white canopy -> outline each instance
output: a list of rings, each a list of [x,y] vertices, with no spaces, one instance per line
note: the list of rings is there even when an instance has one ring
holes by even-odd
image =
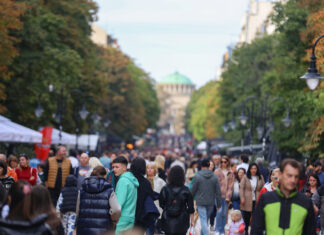
[[[207,145],[206,141],[202,141],[198,144],[197,149],[200,150],[206,150],[207,149]]]
[[[83,134],[85,135],[80,135],[78,138],[78,149],[83,150],[87,150],[88,144],[89,146],[91,151],[95,151],[97,147],[97,144],[99,139],[99,135],[91,135]]]
[[[57,129],[53,128],[52,133],[51,140],[51,144],[58,144],[71,145],[75,145],[76,141],[76,139],[75,135],[70,134],[63,131],[61,133],[61,139],[60,141],[59,132],[61,132]]]
[[[16,123],[12,122],[11,120],[0,115],[0,142],[5,142],[26,143],[41,143],[42,139],[42,134],[37,131],[31,129]]]

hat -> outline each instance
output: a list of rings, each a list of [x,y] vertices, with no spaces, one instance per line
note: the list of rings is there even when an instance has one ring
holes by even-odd
[[[203,159],[201,162],[201,167],[209,167],[210,165],[210,161],[207,159]]]

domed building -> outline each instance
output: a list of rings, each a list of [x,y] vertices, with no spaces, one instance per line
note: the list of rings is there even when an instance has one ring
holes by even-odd
[[[171,135],[181,135],[185,134],[185,125],[184,121],[185,115],[185,109],[191,98],[191,95],[195,88],[195,86],[189,78],[177,72],[164,77],[157,85],[157,92],[158,98],[160,102],[160,118],[158,124],[159,127],[166,132]]]

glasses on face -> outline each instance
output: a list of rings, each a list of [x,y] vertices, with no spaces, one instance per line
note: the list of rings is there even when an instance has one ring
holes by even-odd
[[[273,180],[277,180],[276,181],[280,179],[277,177],[273,177]]]
[[[221,161],[221,163],[227,163],[226,159],[225,161]]]

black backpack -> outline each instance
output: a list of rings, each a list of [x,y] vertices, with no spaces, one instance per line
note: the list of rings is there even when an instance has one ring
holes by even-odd
[[[183,200],[180,196],[179,193],[180,195],[181,189],[179,192],[175,193],[168,187],[166,187],[168,191],[169,197],[169,199],[166,211],[167,216],[172,217],[177,217],[182,213],[183,207]]]

